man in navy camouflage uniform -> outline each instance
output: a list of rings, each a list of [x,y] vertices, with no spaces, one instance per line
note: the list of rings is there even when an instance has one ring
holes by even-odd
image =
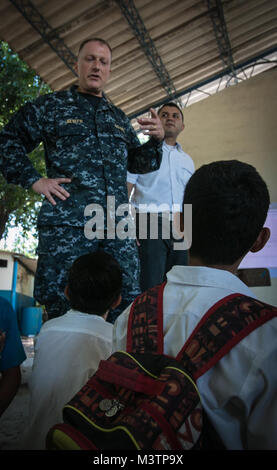
[[[49,318],[64,314],[69,307],[63,291],[66,283],[68,269],[76,258],[88,252],[103,249],[115,257],[120,264],[123,272],[123,286],[121,311],[139,294],[139,263],[135,240],[130,238],[122,239],[118,238],[88,239],[84,233],[84,226],[89,218],[83,213],[89,204],[99,204],[107,215],[107,196],[114,196],[116,207],[127,202],[126,172],[145,173],[158,169],[162,158],[162,143],[164,132],[156,111],[151,110],[151,118],[138,120],[142,130],[152,136],[146,144],[141,145],[126,115],[108,101],[103,93],[103,88],[109,77],[111,62],[111,48],[103,39],[93,38],[84,42],[80,47],[76,69],[79,79],[79,86],[74,86],[68,91],[57,92],[42,96],[33,102],[29,102],[16,113],[0,135],[0,169],[8,182],[30,188],[45,196],[38,219],[39,238],[38,251],[39,258],[35,282],[34,296],[40,304],[45,305]],[[26,155],[38,146],[40,142],[44,143],[47,178],[43,178],[37,172]],[[115,312],[108,320],[114,321],[119,312]],[[105,217],[105,235],[107,235],[107,222]],[[115,224],[119,221],[115,215]]]

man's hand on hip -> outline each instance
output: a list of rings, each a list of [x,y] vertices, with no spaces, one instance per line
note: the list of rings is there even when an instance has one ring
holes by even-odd
[[[45,196],[49,201],[52,205],[56,205],[56,203],[52,196],[53,195],[57,196],[60,200],[65,200],[71,195],[59,184],[64,183],[70,183],[72,179],[66,178],[41,178],[35,182],[32,186],[32,188],[36,193],[45,195]]]

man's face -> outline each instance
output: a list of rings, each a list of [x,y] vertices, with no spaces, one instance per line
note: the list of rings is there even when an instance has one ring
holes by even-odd
[[[77,64],[76,62],[75,69],[79,78],[79,91],[96,95],[97,96],[102,96],[103,89],[109,78],[111,63],[111,53],[108,47],[104,44],[92,41],[85,44],[79,54]]]
[[[180,113],[179,109],[172,106],[164,106],[159,113],[159,117],[162,123],[165,133],[165,138],[168,137],[174,137],[176,138],[184,128],[184,124],[183,124],[181,112]]]

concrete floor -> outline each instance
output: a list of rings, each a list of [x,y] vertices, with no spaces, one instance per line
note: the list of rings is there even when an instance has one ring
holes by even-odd
[[[27,358],[21,366],[22,382],[17,394],[9,406],[0,418],[0,450],[20,450],[20,440],[25,429],[28,417],[29,397],[29,391],[28,382],[31,372],[34,353],[33,343],[35,338],[31,337],[26,338],[22,337],[23,344]]]

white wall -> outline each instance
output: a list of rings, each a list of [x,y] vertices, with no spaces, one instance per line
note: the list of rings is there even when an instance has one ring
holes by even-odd
[[[277,278],[275,277],[271,277],[271,286],[257,287],[252,287],[251,290],[255,294],[257,298],[267,303],[272,305],[277,306]]]
[[[11,290],[12,288],[13,270],[13,266],[14,262],[13,261],[13,257],[8,253],[7,253],[0,251],[0,258],[8,261],[8,264],[6,268],[4,268],[0,267],[0,290]]]
[[[237,85],[228,88],[183,110],[184,112],[185,129],[180,135],[178,139],[183,148],[193,159],[197,168],[204,164],[214,161],[221,160],[237,159],[253,165],[259,172],[268,186],[272,203],[277,203],[277,66]],[[272,287],[256,287],[251,289],[260,299],[277,306],[277,287],[276,268],[271,275]]]
[[[178,139],[184,149],[193,159],[197,168],[204,164],[212,161],[221,160],[237,159],[251,164],[256,167],[268,185],[271,198],[271,202],[277,202],[277,187],[276,183],[277,167],[277,67],[260,74],[237,85],[228,88],[212,96],[184,109],[185,130],[180,135]]]
[[[18,261],[17,285],[16,290],[17,293],[19,293],[32,297],[33,295],[34,279],[34,275],[28,272],[24,266],[22,266]]]

